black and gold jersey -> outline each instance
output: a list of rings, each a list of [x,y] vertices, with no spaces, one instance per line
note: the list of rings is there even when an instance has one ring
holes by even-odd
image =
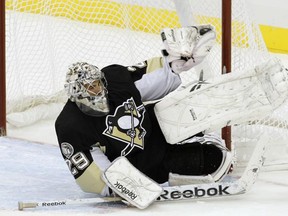
[[[68,100],[62,111],[58,117],[55,124],[58,140],[62,154],[74,177],[78,178],[92,162],[93,159],[90,153],[91,146],[97,143],[111,162],[119,156],[126,156],[132,164],[141,171],[153,179],[160,182],[164,179],[167,179],[167,173],[162,175],[160,169],[165,152],[166,142],[154,114],[153,108],[153,104],[145,107],[141,100],[141,95],[133,82],[140,79],[146,72],[145,61],[143,65],[137,65],[132,68],[119,65],[111,65],[102,69],[107,81],[108,99],[109,100],[110,112],[107,116],[101,117],[97,117],[89,116],[81,112],[75,103]]]

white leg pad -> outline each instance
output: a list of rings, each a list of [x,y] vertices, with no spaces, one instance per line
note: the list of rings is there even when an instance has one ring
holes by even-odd
[[[288,76],[287,72],[278,60],[273,59],[259,66],[252,70],[243,72],[234,72],[220,76],[213,80],[205,82],[209,84],[203,84],[194,91],[195,83],[177,91],[175,91],[168,95],[161,101],[155,105],[155,113],[163,133],[167,142],[174,144],[190,137],[202,131],[206,131],[217,130],[228,125],[237,124],[259,119],[267,115],[283,103],[286,99],[288,95]]]

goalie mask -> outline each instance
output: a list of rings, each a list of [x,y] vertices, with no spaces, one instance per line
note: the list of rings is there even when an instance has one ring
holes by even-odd
[[[89,64],[85,62],[78,62],[69,67],[68,73],[67,71],[65,88],[71,101],[76,103],[80,110],[85,114],[98,117],[107,115],[109,112],[109,107],[107,95],[108,92],[106,88],[107,87],[107,83],[103,73],[99,68],[93,65]]]

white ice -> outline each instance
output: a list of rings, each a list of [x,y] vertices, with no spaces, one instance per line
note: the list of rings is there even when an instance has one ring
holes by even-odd
[[[265,172],[261,172],[258,179],[250,191],[243,195],[195,200],[159,202],[155,202],[145,210],[141,210],[131,207],[124,207],[120,205],[109,206],[106,204],[85,204],[68,206],[24,209],[23,211],[18,211],[18,201],[44,201],[95,197],[95,195],[82,192],[75,183],[73,178],[63,160],[58,147],[54,145],[44,144],[16,139],[0,137],[0,147],[1,153],[0,162],[1,166],[0,171],[0,215],[27,215],[38,216],[67,215],[71,216],[102,215],[102,214],[109,215],[126,216],[133,215],[158,215],[163,216],[181,215],[221,216],[225,215],[242,216],[279,216],[287,215],[288,209],[288,170]]]

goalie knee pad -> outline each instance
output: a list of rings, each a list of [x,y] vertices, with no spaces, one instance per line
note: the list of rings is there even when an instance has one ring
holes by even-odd
[[[205,175],[210,174],[214,172],[218,169],[221,164],[223,157],[222,151],[214,145],[210,145],[197,143],[190,143],[185,145],[179,146],[180,145],[171,146],[167,155],[165,163],[167,168],[170,172],[175,173],[189,175]]]
[[[186,175],[198,175],[202,174],[203,170],[204,163],[203,160],[203,149],[200,143],[188,143],[190,144],[182,145],[177,145],[169,146],[166,156],[164,160],[164,166],[168,172],[177,173],[177,174]]]
[[[204,144],[202,145],[203,149],[203,163],[204,161],[203,169],[203,173],[201,174],[207,175],[213,173],[220,167],[223,157],[222,151],[216,146],[212,144]]]
[[[226,148],[223,141],[219,137],[214,135],[209,134],[202,137],[195,137],[190,139],[184,143],[172,146],[168,155],[166,164],[167,163],[169,167],[169,184],[172,185],[191,184],[200,183],[215,182],[219,181],[223,179],[230,169],[232,162],[232,155],[230,151]]]

